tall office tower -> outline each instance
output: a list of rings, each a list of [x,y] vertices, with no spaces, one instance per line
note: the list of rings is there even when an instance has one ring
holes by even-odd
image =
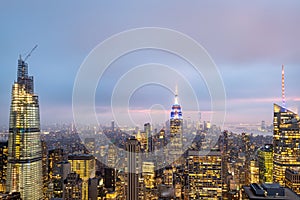
[[[294,169],[292,168],[288,168],[290,169],[286,169],[285,174],[285,181],[286,187],[290,188],[291,189],[299,195],[300,195],[300,169],[298,168]]]
[[[111,124],[111,131],[114,132],[115,130],[115,123],[112,119]]]
[[[275,104],[274,105],[273,131],[273,165],[273,181],[279,183],[284,186],[285,174],[286,169],[293,167],[300,167],[300,159],[299,155],[300,151],[300,122],[299,116],[286,108],[285,96],[284,73],[284,67],[282,64],[282,77],[281,81],[282,85],[282,106]]]
[[[250,166],[251,155],[250,146],[250,139],[249,134],[245,133],[242,133],[242,142],[241,149],[242,151],[245,155],[244,169],[245,171],[245,184],[248,185],[251,183],[251,179]]]
[[[95,158],[93,155],[87,154],[82,154],[78,155],[70,155],[68,156],[68,160],[71,164],[71,171],[74,172],[75,172],[80,175],[80,177],[82,180],[82,200],[88,200],[88,182],[89,178],[94,178],[95,176]]]
[[[0,144],[0,193],[2,193],[6,192],[6,179],[7,171],[8,147],[8,142],[6,141],[1,141]]]
[[[53,171],[57,164],[58,163],[63,161],[63,149],[51,149],[53,150],[49,150],[48,155],[48,171],[49,179],[52,180],[53,176]]]
[[[73,172],[69,174],[68,174],[67,178],[64,181],[64,186],[63,199],[66,200],[81,200],[85,198],[82,195],[82,186],[83,182],[81,178],[80,179],[80,175],[74,172]]]
[[[273,147],[274,151],[273,158],[273,181],[278,183],[283,186],[286,184],[284,182],[285,178],[285,169],[293,167],[300,167],[300,156],[299,158],[300,150],[300,129],[299,116],[291,111],[287,109],[276,104],[274,104],[274,117],[273,124],[274,128],[273,137]]]
[[[172,107],[172,109],[170,115],[170,141],[169,156],[169,160],[167,161],[174,161],[180,158],[180,157],[183,153],[183,121],[181,107],[178,101],[178,98],[177,89],[176,87],[175,101]]]
[[[145,125],[144,123],[144,129],[146,141],[146,152],[149,152],[151,149],[152,144],[151,139],[152,141],[151,132],[151,127],[150,123],[146,123]]]
[[[138,200],[140,187],[139,186],[139,177],[141,170],[140,171],[141,166],[140,161],[141,161],[138,155],[140,151],[140,145],[137,139],[133,138],[129,138],[126,142],[127,158],[127,171],[128,169],[127,178],[127,188],[126,199],[129,200]]]
[[[273,183],[273,145],[271,144],[266,144],[257,151],[258,155],[259,177],[259,182],[262,183]]]
[[[223,131],[221,136],[220,139],[220,148],[222,156],[222,180],[223,190],[223,194],[225,196],[229,188],[229,180],[231,179],[227,179],[228,175],[229,175],[228,164],[229,155],[228,140],[228,131]],[[223,196],[223,199],[225,199],[225,197]]]
[[[221,168],[222,163],[221,152],[218,150],[212,150],[206,155],[199,154],[199,151],[188,151],[188,170],[187,168],[188,175],[188,179],[187,183],[189,186],[189,199],[222,199],[222,185],[221,172],[222,166]]]
[[[33,77],[28,75],[28,65],[20,56],[18,63],[17,81],[12,85],[12,95],[10,111],[8,150],[8,155],[7,192],[20,192],[23,200],[27,200],[43,199],[42,159],[42,150],[40,136],[40,124],[39,109],[38,96],[34,92]]]

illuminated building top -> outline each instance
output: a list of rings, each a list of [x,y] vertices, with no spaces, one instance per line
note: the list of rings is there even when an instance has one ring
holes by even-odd
[[[176,87],[175,98],[175,100],[171,110],[171,119],[182,119],[182,112],[181,107],[178,100],[178,92]]]

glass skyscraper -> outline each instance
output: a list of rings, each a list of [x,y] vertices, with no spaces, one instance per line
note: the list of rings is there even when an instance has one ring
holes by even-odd
[[[9,128],[8,155],[7,184],[7,192],[20,192],[22,200],[34,200],[43,199],[42,158],[42,152],[40,136],[40,122],[38,96],[34,92],[33,77],[28,75],[28,64],[20,57],[18,61],[17,81],[12,86],[12,95],[10,111]]]
[[[264,146],[258,149],[258,156],[259,174],[259,182],[262,183],[273,183],[273,145],[271,144],[265,144]]]
[[[278,183],[283,186],[285,185],[285,170],[289,168],[300,167],[300,129],[299,116],[291,111],[287,109],[276,104],[274,104],[274,114],[273,123],[274,127],[273,140],[273,161],[274,165],[273,172],[273,181]]]

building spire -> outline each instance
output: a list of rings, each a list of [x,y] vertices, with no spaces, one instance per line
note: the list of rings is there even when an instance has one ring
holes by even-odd
[[[178,87],[176,84],[175,91],[175,103],[173,104],[178,105],[179,104],[178,99]]]
[[[284,65],[282,65],[282,104],[283,108],[286,108],[286,106],[285,103],[286,105],[285,98],[285,91],[284,76]]]

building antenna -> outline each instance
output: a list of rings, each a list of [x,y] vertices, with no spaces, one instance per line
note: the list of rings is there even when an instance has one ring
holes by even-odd
[[[178,87],[176,83],[175,92],[175,104],[178,104]]]
[[[285,90],[284,75],[284,65],[282,65],[282,104],[283,108],[286,108],[285,95]]]

